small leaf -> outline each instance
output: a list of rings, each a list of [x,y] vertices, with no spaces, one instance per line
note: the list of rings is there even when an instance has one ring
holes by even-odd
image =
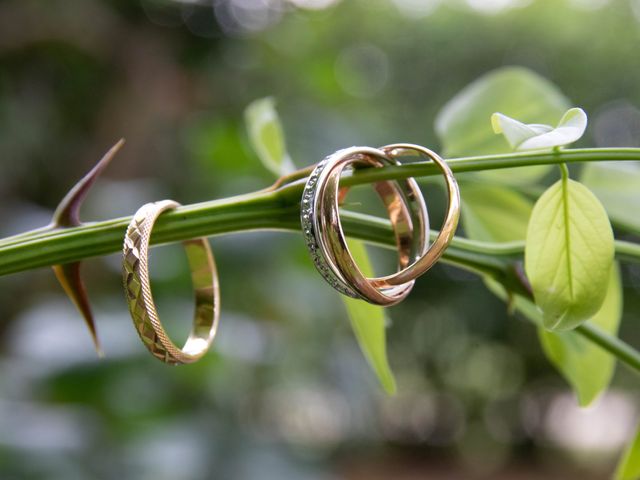
[[[533,203],[517,191],[498,185],[491,185],[475,183],[466,183],[461,186],[462,212],[462,220],[465,233],[469,238],[488,242],[507,242],[523,240],[526,236],[528,221],[533,207]],[[502,285],[492,278],[485,276],[483,280],[488,289],[507,302],[507,310],[511,315],[513,306],[512,302],[513,294],[506,291]],[[521,270],[520,262],[514,264],[514,268]],[[526,284],[526,278],[521,282]]]
[[[587,126],[587,115],[581,108],[571,108],[564,114],[556,128],[541,124],[526,124],[500,113],[494,113],[490,119],[495,133],[502,133],[510,145],[515,150],[527,150],[544,149],[564,146],[574,142],[581,138]]]
[[[615,476],[615,480],[636,480],[640,479],[640,427],[639,425],[637,434],[626,450],[616,470]]]
[[[592,190],[601,202],[614,223],[640,234],[640,188],[640,162],[607,162],[605,163],[587,163],[583,168],[581,175],[581,180],[588,188]]]
[[[396,383],[388,362],[386,351],[386,329],[387,321],[384,308],[370,304],[361,300],[343,297],[344,302],[355,334],[360,347],[369,364],[376,374],[384,390],[389,394],[394,394],[396,390]],[[348,240],[349,249],[354,259],[364,275],[373,277],[373,271],[366,248],[362,242],[352,240]]]
[[[516,191],[499,185],[490,185],[467,182],[461,186],[462,212],[462,219],[465,232],[468,237],[473,239],[494,242],[507,242],[525,239],[528,222],[533,205],[531,201]]]
[[[568,100],[555,85],[532,71],[519,67],[504,67],[485,74],[467,86],[449,101],[438,113],[435,124],[436,131],[442,143],[445,157],[506,153],[512,150],[502,137],[495,135],[487,119],[496,111],[529,123],[538,122],[551,125],[557,122],[570,105]],[[530,167],[482,172],[473,175],[492,181],[501,181],[510,185],[530,183],[538,179],[550,170],[550,166],[543,165]]]
[[[615,358],[600,347],[573,332],[548,332],[543,328],[539,328],[539,337],[547,356],[572,386],[577,395],[580,406],[587,406],[602,392],[607,388],[613,375],[615,364]],[[610,334],[617,335],[622,313],[622,290],[619,269],[615,263],[611,271],[604,301],[601,308],[588,320]]]
[[[543,315],[533,302],[517,294],[511,298],[514,309],[538,326],[538,333],[545,355],[566,379],[574,391],[581,406],[587,406],[601,393],[608,389],[615,367],[615,357],[605,350],[574,331],[550,332],[543,328]],[[602,307],[589,321],[610,334],[617,335],[622,313],[622,289],[619,271],[616,264],[612,270],[605,300]],[[501,286],[495,282],[488,282],[489,289],[501,299],[507,300],[507,296]]]
[[[124,139],[120,139],[84,177],[73,186],[57,207],[53,216],[51,226],[55,228],[68,228],[81,225],[79,210],[89,190],[99,176],[124,144]],[[103,355],[100,345],[94,320],[85,286],[80,274],[81,262],[74,262],[63,265],[56,265],[52,267],[56,277],[69,297],[82,315],[90,332],[96,351],[99,356]]]
[[[271,96],[253,101],[245,110],[245,121],[251,144],[264,166],[277,176],[284,175],[291,172],[295,169],[287,151],[282,127],[275,106],[275,101]]]
[[[614,239],[606,212],[595,196],[584,186],[564,176],[543,194],[535,204],[528,227],[525,248],[525,270],[531,284],[536,304],[542,309],[545,327],[550,330],[565,330],[574,328],[599,310],[604,300],[614,253]]]
[[[572,386],[581,404],[586,405],[609,385],[615,364],[614,356],[572,331],[558,333],[546,331],[543,327],[542,313],[532,302],[520,296],[508,295],[500,284],[490,279],[485,279],[485,283],[489,289],[500,298],[511,303],[513,307],[532,320],[539,326],[539,337],[546,356]],[[528,220],[533,206],[531,202],[520,194],[504,187],[471,184],[462,186],[462,217],[465,230],[470,238],[487,241],[512,241],[526,238]],[[590,321],[612,334],[616,335],[622,311],[621,285],[617,268],[612,268],[606,297],[600,310],[592,317]]]
[[[545,134],[553,130],[552,126],[541,124],[525,124],[500,113],[494,113],[491,117],[491,122],[494,133],[498,134],[502,133],[512,149],[516,150],[525,141],[536,136]]]

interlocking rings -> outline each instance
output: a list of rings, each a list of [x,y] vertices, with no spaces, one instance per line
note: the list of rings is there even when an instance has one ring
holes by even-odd
[[[338,186],[341,173],[346,167],[361,166],[379,167],[398,164],[381,150],[368,147],[351,147],[332,154],[319,163],[311,174],[303,193],[301,219],[306,242],[316,267],[327,282],[340,292],[351,297],[364,299],[372,303],[383,305],[393,305],[405,298],[413,286],[412,280],[396,285],[375,285],[362,274],[349,252],[338,213],[339,200],[346,194],[346,189]],[[388,181],[376,183],[374,187],[386,206],[394,230],[399,258],[399,267],[403,269],[426,251],[429,231],[427,210],[417,184],[412,178],[398,182]]]
[[[366,147],[353,147],[339,151],[329,156],[318,164],[308,179],[303,195],[301,210],[301,221],[306,243],[316,267],[329,284],[343,294],[380,305],[394,305],[407,296],[416,278],[424,273],[435,264],[449,244],[457,227],[460,209],[459,189],[451,170],[437,154],[423,147],[410,144],[395,144],[377,149]],[[448,206],[446,218],[440,233],[431,247],[428,246],[428,217],[424,200],[415,180],[407,179],[401,182],[379,182],[375,187],[387,208],[396,239],[399,256],[399,272],[388,276],[375,278],[366,278],[355,263],[349,251],[339,217],[339,201],[345,193],[339,186],[340,175],[347,165],[365,165],[377,167],[399,164],[397,157],[413,153],[417,153],[431,159],[443,173],[447,184],[448,196]]]
[[[394,285],[414,279],[428,271],[442,255],[452,240],[458,225],[460,214],[460,194],[457,182],[451,170],[444,160],[434,152],[422,146],[410,144],[393,144],[380,148],[393,159],[402,156],[416,153],[433,161],[444,176],[448,195],[448,201],[447,212],[439,234],[434,242],[424,255],[411,265],[394,275],[378,279],[381,283],[387,282]]]
[[[192,330],[183,348],[179,349],[169,338],[158,317],[151,291],[148,264],[148,253],[151,231],[156,220],[162,212],[180,206],[177,202],[169,200],[145,204],[137,211],[129,225],[124,239],[123,256],[123,280],[129,308],[135,327],[144,344],[155,357],[169,364],[183,364],[195,362],[209,349],[216,332],[219,316],[219,288],[216,269],[209,243],[206,238],[191,239],[183,242],[191,271],[191,276],[195,294],[196,306]]]

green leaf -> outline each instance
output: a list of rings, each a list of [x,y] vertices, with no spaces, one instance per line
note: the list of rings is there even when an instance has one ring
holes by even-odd
[[[556,123],[570,106],[568,99],[553,84],[530,70],[518,67],[506,67],[489,72],[466,87],[447,103],[436,116],[435,129],[442,143],[445,157],[451,157],[503,153],[510,152],[511,148],[504,139],[494,134],[489,120],[492,114],[497,111],[526,123],[538,122],[551,125]],[[549,171],[550,166],[535,166],[531,167],[481,172],[476,175],[488,180],[505,182],[511,185],[533,182]]]
[[[574,331],[550,332],[543,328],[543,315],[533,302],[521,296],[516,296],[511,299],[515,309],[538,326],[538,335],[545,354],[552,364],[557,368],[573,389],[581,406],[587,406],[601,393],[605,391],[609,385],[615,369],[615,357],[605,350]],[[604,303],[601,308],[589,321],[609,333],[617,335],[622,313],[622,288],[618,266],[614,263]],[[502,287],[495,282],[487,282],[489,289],[501,299],[507,300],[507,296]]]
[[[364,301],[343,296],[344,302],[359,345],[369,364],[376,374],[384,390],[389,394],[394,394],[396,390],[396,383],[388,362],[386,351],[386,329],[387,321],[384,308],[370,304]],[[374,276],[372,266],[367,252],[363,243],[355,240],[348,240],[349,249],[353,257],[363,274],[367,276]]]
[[[608,162],[606,163],[587,163],[582,169],[581,181],[590,188],[602,203],[613,222],[640,234],[640,216],[637,212],[640,208],[640,162]]]
[[[546,355],[559,370],[571,385],[576,393],[580,406],[587,406],[602,392],[607,388],[613,375],[615,364],[615,358],[600,347],[573,332],[549,332],[543,328],[539,328],[539,337]],[[617,335],[619,325],[622,313],[622,289],[619,270],[616,263],[611,271],[604,301],[601,308],[588,320],[610,334]]]
[[[504,186],[473,183],[465,183],[461,188],[462,210],[462,220],[465,233],[469,238],[488,242],[506,242],[523,240],[526,236],[528,222],[534,203],[518,192]],[[507,293],[504,287],[495,280],[485,276],[483,280],[488,289],[506,302],[510,311],[512,307],[513,296]]]
[[[468,237],[477,240],[497,242],[507,242],[525,239],[528,222],[533,205],[528,199],[516,191],[500,185],[490,185],[466,182],[460,186],[462,203],[462,219],[465,232]]]
[[[615,358],[604,350],[572,331],[558,333],[548,332],[542,327],[543,321],[542,313],[531,301],[519,296],[509,298],[501,285],[489,279],[485,279],[486,286],[501,299],[513,302],[513,306],[539,326],[539,337],[546,356],[567,380],[574,390],[581,404],[586,405],[608,387],[615,365]],[[466,184],[461,187],[462,191],[462,221],[468,236],[475,239],[487,241],[512,241],[526,238],[528,219],[532,209],[532,204],[527,198],[516,192],[499,186],[490,186],[478,184]],[[617,269],[612,267],[606,296],[602,306],[590,321],[612,334],[616,335],[622,311],[622,293],[620,279]]]
[[[545,327],[550,330],[565,330],[574,328],[597,312],[604,300],[614,253],[614,242],[612,230],[605,210],[597,199],[587,188],[563,174],[563,178],[550,187],[535,204],[528,227],[525,248],[525,270],[531,284],[536,304],[542,309]]]
[[[276,175],[280,176],[289,173],[294,170],[294,166],[287,152],[285,142],[283,130],[275,106],[275,101],[271,96],[253,101],[245,110],[245,121],[251,144],[264,166]]]
[[[616,470],[615,476],[615,480],[636,480],[640,479],[640,425],[637,434],[625,452]]]
[[[564,146],[574,142],[581,138],[587,126],[587,115],[581,108],[572,108],[565,113],[556,127],[540,124],[526,124],[500,113],[494,113],[491,118],[493,129],[496,134],[502,133],[511,147],[515,150],[528,150],[545,149]]]

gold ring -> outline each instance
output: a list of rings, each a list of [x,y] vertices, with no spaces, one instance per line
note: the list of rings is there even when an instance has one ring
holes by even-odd
[[[401,143],[384,146],[380,148],[394,160],[401,156],[418,154],[433,161],[444,176],[447,188],[448,200],[447,212],[441,230],[433,243],[424,254],[411,265],[394,275],[372,279],[373,284],[381,288],[391,285],[400,285],[408,281],[416,279],[430,269],[442,255],[453,238],[460,218],[460,196],[458,184],[451,170],[444,160],[439,155],[427,148],[418,145]]]
[[[301,222],[306,243],[316,267],[326,281],[342,294],[380,305],[393,305],[405,298],[413,286],[413,279],[394,285],[379,285],[363,275],[350,254],[340,222],[338,207],[347,189],[339,187],[340,176],[346,167],[398,165],[398,161],[391,158],[381,150],[368,147],[351,147],[334,153],[319,163],[309,177],[302,197]],[[428,244],[429,227],[426,206],[417,183],[412,178],[401,181],[387,181],[377,182],[374,187],[387,209],[395,235],[399,258],[398,264],[401,270],[425,254]]]
[[[181,350],[170,340],[159,319],[151,292],[148,264],[149,242],[153,225],[162,212],[179,207],[178,203],[170,199],[146,204],[136,212],[127,229],[124,241],[123,254],[123,280],[129,308],[135,327],[144,344],[154,356],[164,362],[175,365],[196,362],[209,348],[215,335],[219,318],[219,286],[215,264],[208,240],[204,238],[188,240],[183,242],[190,267],[193,286],[195,293],[196,307],[192,329],[184,346]]]

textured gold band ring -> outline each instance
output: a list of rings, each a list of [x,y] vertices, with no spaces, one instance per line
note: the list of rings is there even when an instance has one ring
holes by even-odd
[[[183,364],[195,362],[209,349],[215,335],[219,318],[219,288],[216,268],[208,240],[204,237],[183,242],[190,267],[193,286],[195,293],[196,306],[192,330],[183,348],[179,349],[169,338],[160,321],[156,310],[151,291],[148,263],[148,254],[151,231],[156,220],[162,212],[179,207],[178,203],[170,199],[146,204],[138,210],[128,226],[124,241],[123,254],[123,279],[128,304],[134,325],[140,337],[153,356],[168,364]]]

